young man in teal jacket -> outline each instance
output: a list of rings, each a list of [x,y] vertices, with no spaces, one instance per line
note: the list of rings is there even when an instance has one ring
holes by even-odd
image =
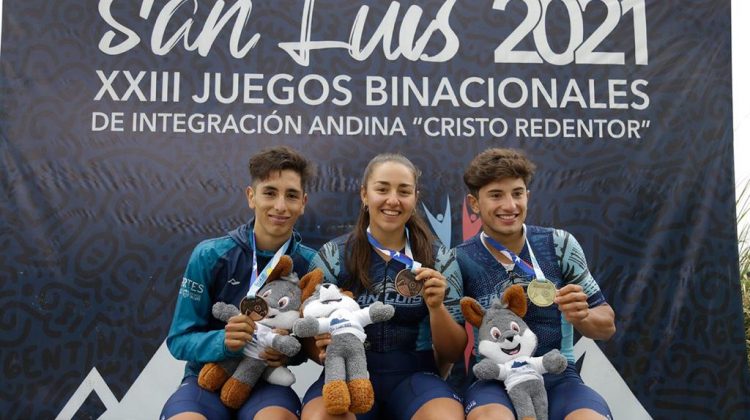
[[[296,151],[285,147],[276,147],[262,151],[249,159],[249,167],[252,183],[246,190],[248,205],[256,213],[253,219],[222,237],[206,240],[197,245],[190,258],[180,287],[174,316],[167,340],[168,348],[175,358],[187,361],[184,378],[177,391],[172,395],[163,408],[161,419],[297,419],[300,411],[300,400],[291,388],[269,384],[261,380],[253,389],[248,401],[236,411],[223,406],[218,393],[207,391],[197,385],[197,376],[204,363],[218,361],[233,357],[242,357],[242,349],[251,338],[255,328],[253,321],[246,315],[237,315],[225,323],[214,318],[210,310],[215,302],[229,303],[238,307],[251,288],[258,289],[264,281],[263,272],[283,254],[292,256],[295,271],[301,278],[308,270],[309,262],[315,254],[314,250],[303,245],[293,228],[298,218],[303,214],[307,199],[305,188],[311,173],[309,162]],[[273,351],[261,354],[271,367],[286,364],[286,357]]]

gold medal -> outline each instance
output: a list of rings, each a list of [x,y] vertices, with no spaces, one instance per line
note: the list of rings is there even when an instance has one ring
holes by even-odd
[[[530,282],[527,288],[527,293],[530,301],[539,307],[547,307],[553,304],[556,293],[556,289],[553,283],[545,278],[535,279]]]
[[[247,315],[254,321],[259,321],[263,319],[268,313],[268,305],[263,298],[257,297],[244,297],[240,303],[240,309],[241,313]]]
[[[394,282],[396,290],[399,294],[405,297],[413,297],[419,295],[423,286],[423,282],[416,280],[416,276],[410,269],[404,269],[397,274]]]

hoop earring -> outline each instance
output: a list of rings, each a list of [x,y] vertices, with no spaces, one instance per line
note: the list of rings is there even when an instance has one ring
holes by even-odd
[[[369,212],[369,208],[368,205],[364,204],[363,205],[361,208],[364,213],[368,213]]]

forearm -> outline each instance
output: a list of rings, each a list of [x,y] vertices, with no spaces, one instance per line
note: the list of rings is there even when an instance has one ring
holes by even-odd
[[[227,349],[224,344],[224,330],[214,330],[216,331],[184,333],[171,335],[167,339],[167,344],[171,354],[177,359],[181,360],[204,363],[222,360],[228,357],[240,354],[240,352],[232,352]]]
[[[445,306],[441,304],[438,308],[430,309],[430,328],[432,336],[433,345],[438,358],[438,362],[452,363],[461,357],[465,349],[467,342],[467,337],[465,329],[452,318]]]
[[[572,322],[573,327],[584,336],[596,340],[607,340],[616,332],[615,321],[615,315],[613,309],[607,304],[588,309],[588,314],[583,320]]]
[[[322,365],[322,361],[320,359],[320,349],[316,346],[316,342],[315,337],[308,337],[306,338],[301,338],[300,341],[302,345],[302,350],[309,358],[311,360],[320,365]]]
[[[211,330],[208,321],[210,314],[210,301],[196,302],[180,297],[178,301],[167,339],[167,344],[171,353],[176,359],[197,362],[206,362],[222,360],[239,353],[229,351],[225,346],[225,331],[221,329]]]

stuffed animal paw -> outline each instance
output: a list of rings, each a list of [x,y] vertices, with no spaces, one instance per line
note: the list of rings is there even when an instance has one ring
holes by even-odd
[[[271,347],[285,355],[290,357],[296,355],[301,349],[301,345],[298,340],[290,336],[286,335],[277,335],[273,340]]]
[[[386,321],[392,318],[395,313],[395,308],[391,305],[385,304],[379,301],[377,301],[372,303],[369,307],[369,314],[372,321],[374,323]]]
[[[542,363],[545,370],[548,372],[556,374],[562,373],[567,367],[568,361],[557,349],[553,349],[544,355],[542,359]]]
[[[263,378],[268,383],[281,386],[291,386],[296,382],[296,378],[289,368],[282,366],[274,368],[269,368],[264,371]]]
[[[319,323],[318,320],[312,317],[305,317],[296,321],[293,326],[293,332],[296,336],[301,337],[310,337],[314,336],[318,334]]]
[[[200,387],[210,391],[216,391],[220,389],[229,378],[232,372],[228,372],[222,365],[218,363],[211,362],[205,364],[201,370],[198,377],[198,383]]]
[[[493,362],[488,359],[483,359],[473,367],[473,371],[475,375],[478,379],[485,380],[495,380],[499,378],[500,372],[500,368],[498,364]]]

